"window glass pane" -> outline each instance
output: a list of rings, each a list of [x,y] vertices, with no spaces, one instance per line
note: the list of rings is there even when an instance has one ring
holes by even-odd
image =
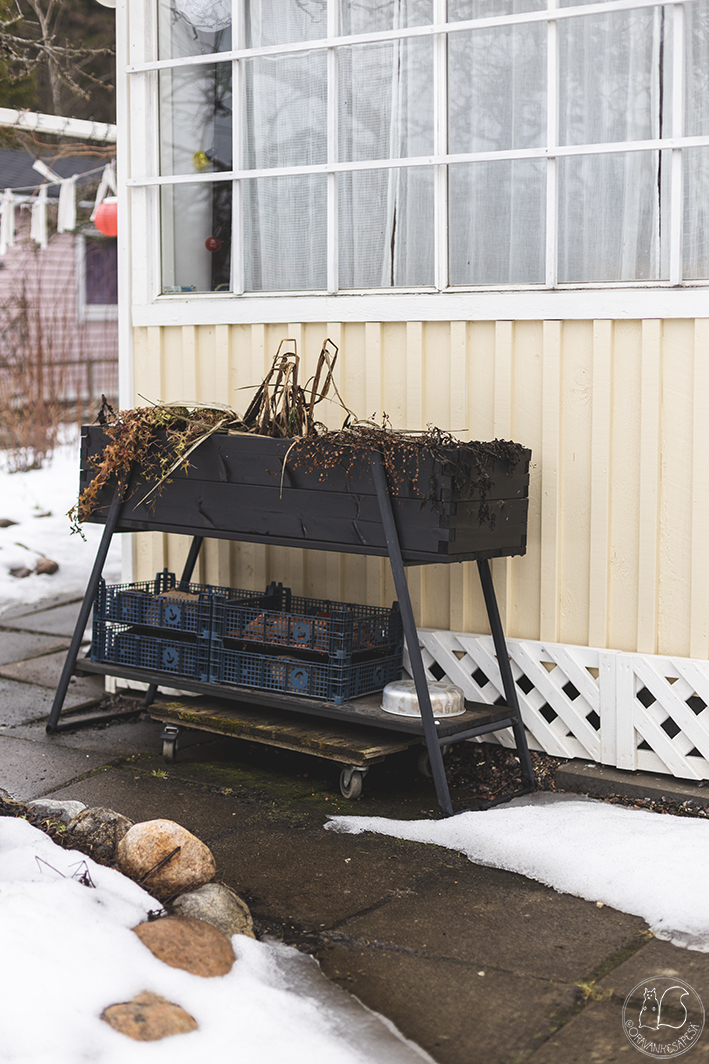
[[[455,22],[521,12],[546,9],[547,5],[546,0],[449,0],[448,7],[448,22]]]
[[[247,169],[324,163],[327,158],[326,125],[326,93],[327,83],[326,54],[322,51],[277,58],[261,58],[244,62],[244,164]]]
[[[613,142],[656,138],[671,132],[663,126],[663,113],[671,114],[671,91],[672,19],[663,8],[647,9],[559,21],[560,63],[560,140],[562,144]]]
[[[705,0],[700,2],[684,5],[685,19],[685,65],[686,69],[685,86],[685,136],[709,135],[709,3]]]
[[[182,67],[161,71],[159,75],[160,109],[160,138],[161,174],[165,175],[228,170],[232,169],[232,106],[231,63],[222,63],[206,66]]]
[[[160,59],[177,58],[225,51],[231,49],[231,0],[158,0],[158,14],[159,36],[158,54]]]
[[[480,31],[450,34],[448,48],[449,90],[449,151],[453,154],[467,152],[541,146],[544,141],[546,126],[546,25],[531,24],[520,27],[506,27]]]
[[[349,0],[340,0],[339,22],[341,35],[356,34],[431,24],[433,20],[433,9],[432,0],[365,0],[356,4]]]
[[[545,195],[546,181],[544,160],[502,161],[452,165],[449,171],[449,268],[451,285],[538,283],[544,280],[545,218]]]
[[[89,305],[108,305],[117,304],[117,239],[102,240],[86,238],[85,245],[85,302]]]
[[[321,39],[327,37],[327,0],[244,0],[246,47],[261,47]]]
[[[431,154],[433,150],[433,39],[425,39],[340,49],[338,53],[339,95],[339,157],[341,161],[408,157]]]
[[[685,190],[684,201],[683,276],[688,279],[709,279],[709,148],[685,149],[684,156],[684,178]]]
[[[224,182],[163,186],[161,190],[163,293],[179,290],[201,292],[208,291],[225,291],[229,289],[231,241],[232,185],[228,180]]]
[[[559,282],[600,282],[667,279],[669,267],[669,202],[670,152],[628,152],[624,153],[561,158],[559,162]]]
[[[244,196],[244,263],[246,290],[251,291],[289,291],[326,289],[327,280],[326,231],[327,196],[325,175],[318,174],[247,180],[243,182]]]
[[[346,289],[418,286],[428,286],[434,284],[434,223],[433,168],[411,167],[361,171],[339,175],[339,253],[340,287]]]

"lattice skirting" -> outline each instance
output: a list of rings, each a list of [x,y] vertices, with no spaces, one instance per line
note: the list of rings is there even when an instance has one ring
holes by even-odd
[[[507,644],[530,748],[565,758],[580,758],[625,769],[651,771],[694,780],[709,779],[709,661],[647,655],[509,638]],[[447,678],[462,688],[467,699],[495,704],[505,702],[492,637],[419,628],[424,664],[431,680]],[[507,746],[515,745],[511,730],[496,733],[498,741]]]

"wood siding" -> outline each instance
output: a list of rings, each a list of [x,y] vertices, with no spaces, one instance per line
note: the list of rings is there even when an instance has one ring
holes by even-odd
[[[508,636],[651,654],[709,658],[709,402],[709,319],[678,320],[439,322],[183,326],[134,329],[135,401],[192,399],[225,402],[242,411],[269,366],[281,338],[296,338],[308,378],[326,335],[341,347],[337,378],[345,404],[363,418],[387,414],[396,428],[419,429],[433,423],[466,439],[512,438],[532,448],[528,551],[525,557],[494,561],[493,572]],[[394,596],[388,561],[377,559],[212,541],[205,544],[198,579],[250,590],[278,578],[302,595],[389,605]],[[486,632],[486,621],[474,563],[414,568],[407,570],[418,625],[460,632]],[[188,545],[183,538],[151,533],[136,537],[135,578],[147,578],[164,565],[179,571]],[[341,421],[336,407],[324,402],[319,409],[331,428]]]

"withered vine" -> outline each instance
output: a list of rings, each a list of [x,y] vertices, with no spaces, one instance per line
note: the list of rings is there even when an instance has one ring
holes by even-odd
[[[101,490],[111,481],[127,483],[132,470],[140,470],[140,483],[153,485],[141,502],[150,498],[152,503],[177,467],[189,467],[189,455],[212,433],[251,434],[294,440],[284,462],[325,479],[329,470],[340,466],[348,477],[361,462],[368,463],[372,451],[380,452],[392,493],[396,496],[408,487],[422,499],[422,505],[435,503],[436,486],[431,459],[444,476],[450,476],[457,493],[464,498],[477,495],[479,522],[494,527],[495,515],[487,503],[493,486],[492,469],[500,461],[510,476],[527,452],[521,445],[510,441],[462,442],[447,432],[432,426],[419,433],[393,430],[385,414],[382,425],[356,419],[342,401],[332,376],[338,349],[327,339],[320,354],[316,374],[304,387],[298,384],[299,359],[295,350],[281,355],[281,344],[271,368],[242,417],[221,405],[203,407],[173,404],[161,404],[116,412],[104,402],[98,417],[108,440],[100,454],[89,460],[93,467],[93,476],[70,515],[74,532],[95,511]],[[341,430],[330,430],[315,419],[314,407],[331,393],[346,415]]]

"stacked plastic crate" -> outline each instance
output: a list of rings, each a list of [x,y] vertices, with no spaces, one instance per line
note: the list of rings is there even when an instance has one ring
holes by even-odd
[[[209,678],[209,647],[211,630],[212,594],[208,585],[183,584],[178,587],[175,576],[165,570],[150,581],[113,585],[100,581],[94,608],[93,634],[91,656],[94,661],[171,674],[207,682]]]
[[[402,676],[403,628],[397,603],[390,609],[299,597],[278,585],[275,592],[276,608],[262,608],[220,595],[214,597],[213,634],[211,649],[211,683],[237,685],[301,695],[337,703],[382,689],[389,682]]]
[[[177,584],[174,574],[164,571],[152,581],[108,586],[101,580],[95,606],[91,657],[94,661],[196,680],[218,686],[241,686],[305,696],[337,703],[382,689],[389,682],[402,676],[403,629],[397,603],[390,609],[298,597],[280,584],[271,583],[263,594],[199,584]]]

